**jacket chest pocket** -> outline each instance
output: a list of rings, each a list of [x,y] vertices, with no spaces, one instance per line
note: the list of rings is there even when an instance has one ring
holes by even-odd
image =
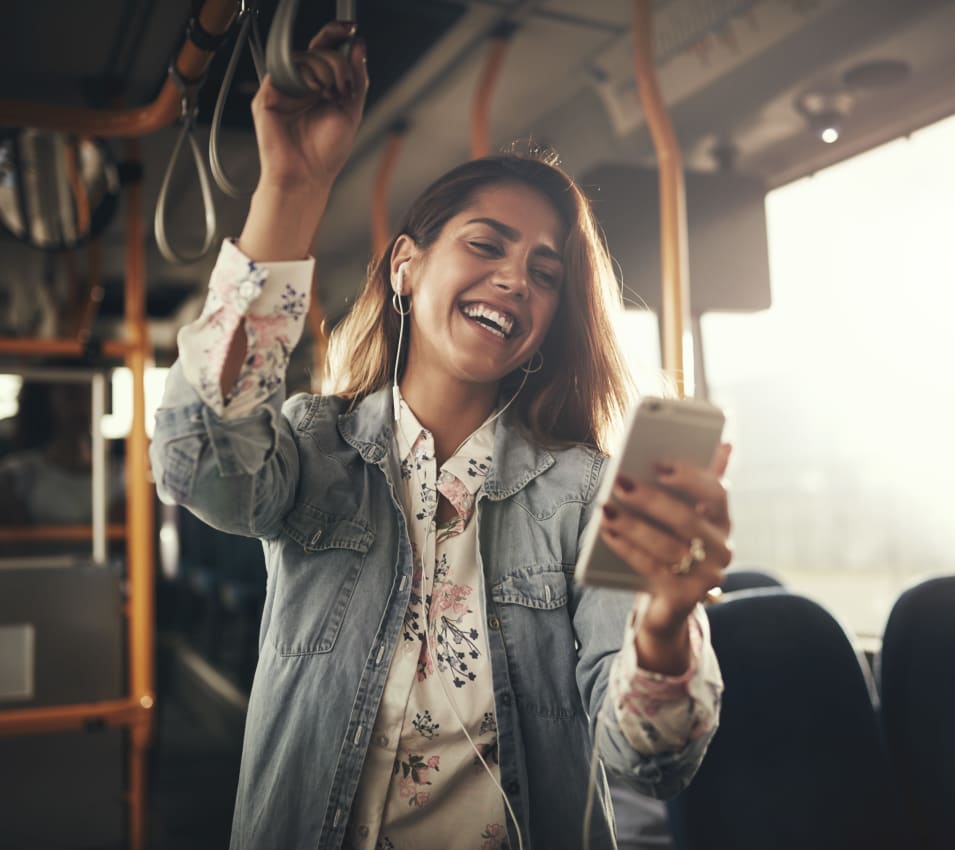
[[[333,649],[374,536],[370,529],[355,520],[335,516],[309,505],[297,505],[283,521],[284,540],[272,578],[274,599],[269,630],[273,644],[280,655],[293,656],[327,653]]]
[[[491,597],[498,615],[512,673],[512,685],[519,705],[539,715],[556,719],[575,717],[579,707],[575,678],[576,654],[573,626],[568,609],[568,580],[560,569],[539,571],[529,568],[507,575],[491,587]]]

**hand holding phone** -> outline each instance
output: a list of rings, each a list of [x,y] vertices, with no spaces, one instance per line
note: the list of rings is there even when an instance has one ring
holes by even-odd
[[[702,401],[646,397],[640,401],[631,415],[620,447],[608,461],[597,503],[600,508],[610,499],[614,483],[619,475],[636,482],[660,486],[655,473],[657,464],[666,461],[680,461],[703,467],[709,466],[719,445],[724,424],[724,415],[717,407]],[[586,530],[574,578],[579,584],[635,591],[644,589],[645,581],[605,543],[600,532],[601,512],[596,510]]]

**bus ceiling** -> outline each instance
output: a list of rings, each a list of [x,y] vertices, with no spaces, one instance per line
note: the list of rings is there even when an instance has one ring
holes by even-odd
[[[482,114],[491,151],[519,139],[556,148],[565,166],[589,187],[617,253],[625,283],[656,277],[655,266],[618,236],[641,219],[611,197],[624,185],[633,185],[632,204],[655,209],[644,174],[654,167],[654,148],[634,84],[631,26],[634,4],[625,0],[466,2],[364,0],[358,8],[359,31],[368,43],[371,86],[364,125],[338,186],[315,250],[321,259],[321,305],[329,324],[341,318],[361,280],[374,241],[368,225],[373,197],[385,198],[391,219],[432,176],[472,154],[472,111],[481,76],[493,73],[493,94]],[[658,0],[653,6],[655,65],[688,173],[691,275],[695,310],[758,310],[768,302],[764,233],[750,257],[748,277],[739,285],[697,281],[694,228],[702,234],[721,218],[719,197],[728,191],[736,203],[791,180],[955,112],[955,5],[941,0],[873,4],[866,0]],[[30,109],[62,110],[147,116],[138,129],[98,127],[107,136],[142,133],[145,214],[152,216],[175,141],[179,92],[169,82],[170,57],[192,55],[178,71],[206,77],[196,96],[197,136],[203,147],[233,46],[215,38],[240,11],[240,4],[207,0],[198,16],[207,39],[184,40],[192,3],[97,0],[73,5],[43,1],[18,6],[0,35],[6,73],[0,77],[0,126],[22,127]],[[147,240],[148,316],[159,355],[171,353],[175,330],[197,307],[212,262],[210,257],[176,268]],[[220,165],[238,186],[252,186],[258,171],[248,105],[258,81],[250,49],[236,59],[230,97],[221,106]],[[167,182],[167,235],[189,255],[201,246],[207,225],[201,182],[184,155]],[[103,302],[96,333],[109,337],[124,273],[122,216],[114,216],[99,236]],[[27,286],[50,272],[32,250],[0,237],[4,290]],[[303,48],[312,33],[336,14],[333,2],[299,3],[291,44]],[[217,239],[239,231],[247,201],[213,191]],[[268,34],[278,3],[265,0],[257,5],[261,32]],[[124,150],[118,138],[105,143],[123,173]],[[196,42],[220,48],[208,63]],[[9,326],[1,332],[31,336],[30,328]],[[654,307],[655,286],[637,292]],[[0,145],[0,171],[14,168]],[[377,242],[388,221],[376,216]],[[381,173],[387,163],[388,191],[382,192]]]

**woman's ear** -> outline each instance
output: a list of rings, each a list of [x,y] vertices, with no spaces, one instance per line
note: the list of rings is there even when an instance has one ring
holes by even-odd
[[[397,239],[391,253],[390,262],[390,277],[391,287],[394,293],[400,296],[411,294],[407,280],[407,274],[408,266],[412,258],[417,252],[417,247],[411,237],[406,234],[401,234]]]

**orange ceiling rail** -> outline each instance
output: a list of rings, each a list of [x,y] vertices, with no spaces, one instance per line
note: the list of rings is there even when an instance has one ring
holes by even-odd
[[[104,110],[38,104],[11,100],[0,100],[0,125],[11,127],[29,127],[44,130],[102,137],[123,138],[143,136],[174,123],[180,115],[181,91],[171,77],[167,79],[156,100],[146,106],[126,109]],[[197,17],[202,30],[212,36],[220,36],[228,31],[237,12],[236,0],[206,0]],[[175,60],[175,67],[182,79],[191,80],[200,78],[210,63],[213,52],[198,47],[187,38]]]
[[[689,274],[687,220],[683,163],[678,141],[659,87],[654,60],[651,0],[633,0],[633,35],[635,74],[640,101],[650,130],[658,162],[661,232],[663,368],[675,382],[680,397],[685,396],[684,341],[692,332],[689,321]]]

